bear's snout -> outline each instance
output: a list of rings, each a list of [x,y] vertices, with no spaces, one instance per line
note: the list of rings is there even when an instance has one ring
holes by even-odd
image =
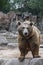
[[[27,31],[25,34],[26,35],[28,35]]]
[[[23,30],[23,35],[26,36],[28,36],[28,30],[26,29]]]

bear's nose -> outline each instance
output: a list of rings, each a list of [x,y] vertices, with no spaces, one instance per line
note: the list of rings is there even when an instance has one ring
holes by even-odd
[[[27,31],[25,34],[26,35],[28,35]]]

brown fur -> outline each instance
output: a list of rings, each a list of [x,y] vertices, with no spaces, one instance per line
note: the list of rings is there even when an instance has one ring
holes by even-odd
[[[19,33],[19,35],[18,35],[18,45],[19,45],[19,49],[21,54],[20,54],[19,60],[21,60],[21,61],[24,60],[25,56],[28,53],[28,51],[31,51],[33,56],[35,58],[35,57],[39,57],[40,33],[39,30],[37,29],[37,27],[34,26],[32,27],[32,31],[31,34],[28,37],[24,37],[22,35],[20,35],[20,33]],[[21,31],[20,32],[21,32]]]

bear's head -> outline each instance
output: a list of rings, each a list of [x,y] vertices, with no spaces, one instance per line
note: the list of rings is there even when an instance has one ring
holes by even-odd
[[[22,36],[27,37],[31,35],[33,30],[33,26],[32,28],[33,24],[32,22],[27,22],[29,23],[25,22],[18,22],[17,24],[18,28],[17,26],[18,33]]]

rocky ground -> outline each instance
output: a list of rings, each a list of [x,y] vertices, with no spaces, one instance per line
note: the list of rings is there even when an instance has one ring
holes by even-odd
[[[21,63],[19,62],[18,58],[20,56],[20,52],[18,48],[18,43],[17,43],[17,33],[16,34],[14,34],[10,32],[7,32],[5,33],[5,32],[4,33],[0,33],[0,65],[36,65],[35,63],[37,63],[37,65],[43,65],[43,62],[42,61],[43,61],[43,35],[41,35],[41,45],[40,45],[39,54],[40,54],[41,58],[39,59],[37,58],[37,59],[32,59],[32,55],[31,52],[30,52],[26,55],[26,58],[24,62],[21,62]],[[35,60],[35,61],[34,60]],[[33,61],[34,61],[34,62]],[[38,64],[39,63],[39,64]]]

